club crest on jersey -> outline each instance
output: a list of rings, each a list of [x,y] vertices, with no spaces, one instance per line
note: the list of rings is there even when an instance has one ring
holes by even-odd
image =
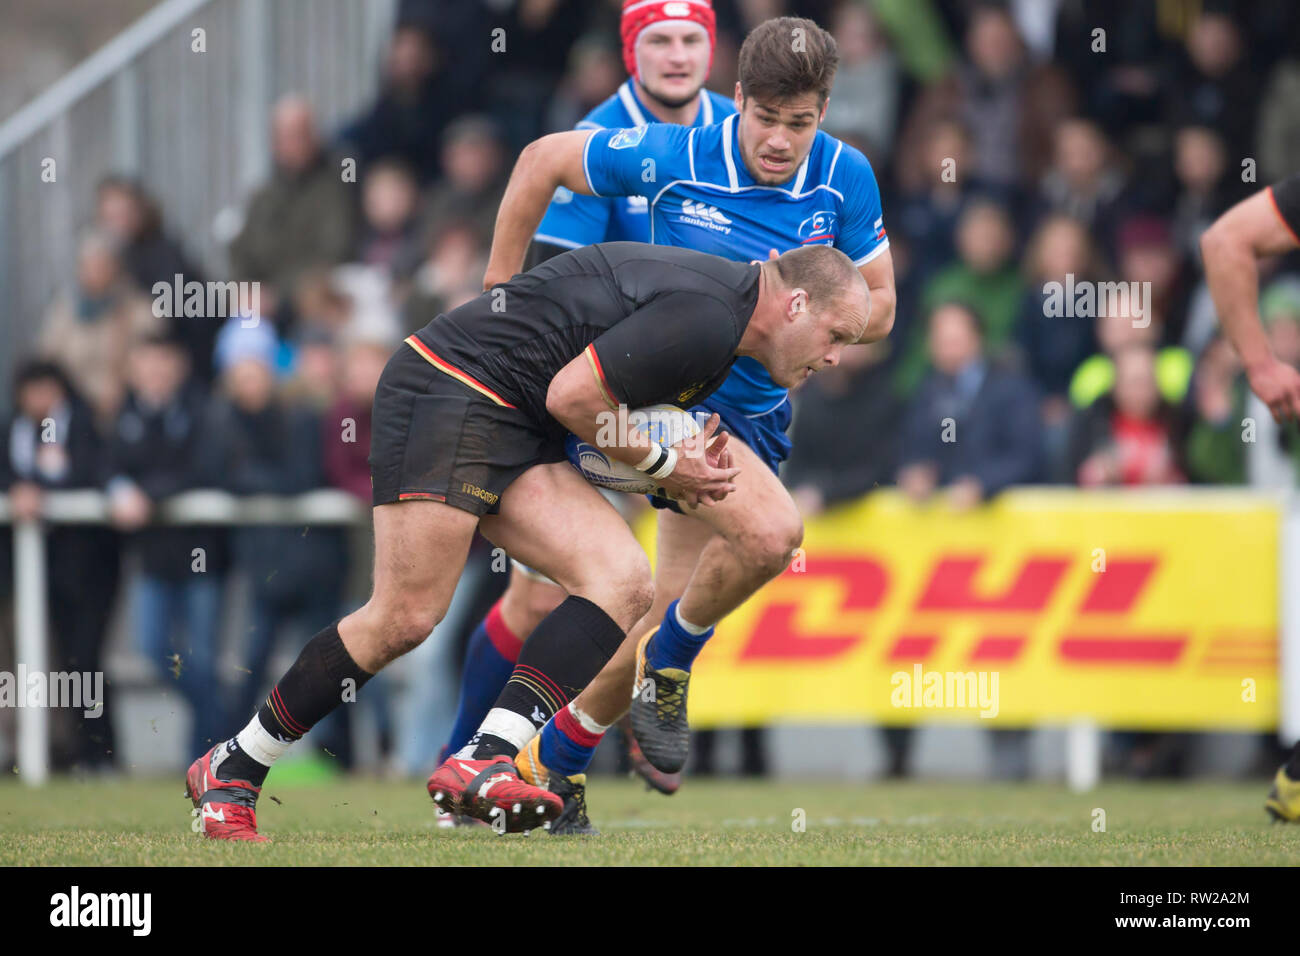
[[[801,243],[828,242],[833,242],[836,236],[838,223],[837,214],[831,210],[820,210],[805,219],[799,224],[797,234]]]
[[[613,150],[624,149],[634,147],[641,142],[648,128],[645,124],[637,127],[621,129],[608,141],[608,147]]]
[[[729,234],[732,221],[719,211],[717,207],[704,202],[687,199],[682,201],[680,221]]]

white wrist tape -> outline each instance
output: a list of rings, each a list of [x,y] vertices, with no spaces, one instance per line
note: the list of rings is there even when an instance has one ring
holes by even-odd
[[[675,468],[678,461],[678,453],[673,448],[666,448],[666,461],[657,469],[649,473],[651,477],[657,480],[661,480],[671,474]]]
[[[642,472],[647,472],[659,462],[662,452],[662,446],[652,443],[650,448],[645,458],[633,467]]]

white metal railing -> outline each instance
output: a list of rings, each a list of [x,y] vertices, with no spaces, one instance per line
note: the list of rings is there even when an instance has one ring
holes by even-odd
[[[73,273],[78,232],[92,217],[95,184],[108,173],[134,174],[160,200],[169,230],[209,275],[223,275],[223,247],[212,226],[220,212],[240,203],[270,168],[268,118],[273,101],[290,92],[302,93],[314,103],[322,130],[329,130],[363,106],[377,86],[379,55],[393,24],[397,0],[165,0],[0,125],[0,343],[0,392],[7,391],[11,360],[34,342],[42,312]],[[46,181],[47,160],[53,160],[54,181]],[[194,30],[202,30],[202,52],[197,51]]]
[[[48,673],[48,630],[46,596],[46,557],[44,524],[99,524],[108,521],[107,497],[96,490],[49,492],[44,495],[40,519],[13,521],[15,661],[29,673]],[[159,503],[155,522],[170,525],[346,525],[368,520],[368,504],[340,490],[323,489],[291,497],[267,496],[237,497],[221,491],[199,490],[183,493]],[[49,777],[49,711],[41,707],[24,707],[17,709],[17,764],[20,778],[29,786],[41,786]],[[0,495],[0,524],[13,520],[7,495]]]

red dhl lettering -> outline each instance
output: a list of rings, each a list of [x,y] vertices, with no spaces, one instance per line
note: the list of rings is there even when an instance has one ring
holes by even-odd
[[[930,624],[922,631],[904,624],[896,635],[872,634],[871,619],[889,597],[892,582],[885,563],[869,557],[808,557],[802,572],[789,570],[779,579],[786,587],[765,589],[754,599],[763,605],[737,657],[739,662],[758,663],[780,660],[827,661],[859,647],[865,642],[877,641],[882,659],[892,662],[924,661],[942,650],[947,636]],[[1027,650],[1032,623],[1050,607],[1075,559],[1056,555],[1027,555],[1010,583],[999,593],[980,593],[974,584],[986,557],[965,554],[938,556],[912,608],[932,622],[935,611],[944,616],[959,614],[964,622],[988,613],[1003,619],[1008,613],[1024,615],[1024,632],[989,631],[975,639],[966,653],[967,662],[1013,666]],[[1190,640],[1189,633],[1134,634],[1097,621],[1096,615],[1131,614],[1150,585],[1161,558],[1157,556],[1113,556],[1082,598],[1076,612],[1081,618],[1056,640],[1055,654],[1061,661],[1088,666],[1171,666],[1179,661]],[[800,624],[803,601],[790,594],[790,583],[803,587],[829,578],[844,590],[835,623],[814,631]]]

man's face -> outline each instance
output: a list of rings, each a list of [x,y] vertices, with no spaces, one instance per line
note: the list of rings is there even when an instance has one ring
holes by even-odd
[[[966,310],[958,306],[946,306],[936,311],[931,318],[929,334],[929,351],[932,364],[941,374],[955,375],[980,356],[981,349],[980,337],[974,321]]]
[[[1116,406],[1120,412],[1133,418],[1144,419],[1152,417],[1158,409],[1160,398],[1154,371],[1154,355],[1149,349],[1131,348],[1123,351],[1115,358],[1115,382],[1113,388],[1113,395]]]
[[[247,412],[259,412],[270,404],[274,393],[274,376],[270,367],[261,360],[252,358],[243,358],[233,363],[226,371],[224,377],[228,392],[235,405]]]
[[[761,101],[743,96],[738,82],[734,99],[739,110],[738,129],[739,146],[743,162],[752,177],[762,185],[777,185],[790,180],[810,151],[828,102],[822,102],[816,92],[802,94],[783,100]]]
[[[290,172],[298,172],[309,167],[317,155],[318,145],[314,119],[309,108],[300,103],[289,103],[277,108],[272,120],[272,151],[279,166]]]
[[[847,291],[836,300],[821,306],[810,302],[804,290],[796,288],[783,293],[786,322],[783,327],[785,332],[777,346],[775,360],[768,368],[775,382],[785,388],[792,388],[804,382],[815,372],[838,365],[845,347],[857,341],[866,330],[869,308],[863,288]]]
[[[88,296],[96,298],[107,294],[112,288],[120,273],[120,264],[115,255],[105,247],[95,244],[88,244],[80,253],[78,261],[78,283],[82,291]]]
[[[131,387],[139,394],[152,402],[162,402],[174,395],[184,381],[186,366],[185,354],[176,346],[152,344],[136,346],[129,355],[128,374]]]
[[[708,35],[702,25],[679,23],[653,25],[643,31],[637,41],[636,52],[640,83],[647,93],[668,107],[679,107],[695,98],[707,77],[710,54]]]
[[[56,379],[39,378],[28,382],[19,391],[17,398],[17,405],[24,416],[33,420],[40,421],[50,416],[61,402],[65,400],[66,396],[62,386]]]

